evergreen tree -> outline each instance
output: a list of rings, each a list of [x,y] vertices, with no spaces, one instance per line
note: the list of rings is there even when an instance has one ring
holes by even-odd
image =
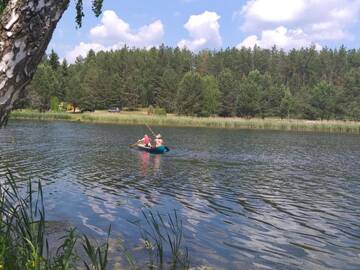
[[[309,102],[313,109],[315,118],[326,119],[330,119],[336,111],[336,90],[334,86],[324,81],[322,81],[315,85],[314,87],[311,91],[311,93],[310,102]]]
[[[74,109],[75,110],[80,104],[85,94],[82,87],[81,82],[82,81],[81,74],[79,71],[79,67],[72,67],[70,73],[73,74],[67,82],[66,93],[66,101],[72,105]]]
[[[262,113],[261,103],[261,99],[264,91],[263,86],[263,78],[259,71],[255,70],[250,72],[247,78],[242,81],[240,87],[240,92],[237,99],[237,115],[245,117],[253,117],[258,114]]]
[[[184,76],[179,85],[177,97],[177,113],[184,115],[201,115],[202,111],[203,97],[204,90],[203,89],[203,82],[201,77],[198,73],[194,72],[187,72]]]
[[[288,87],[282,86],[281,89],[283,93],[283,96],[281,100],[280,107],[280,114],[281,118],[288,117],[286,118],[290,118],[292,112],[294,107],[294,99]]]
[[[57,71],[60,66],[60,63],[58,54],[52,49],[50,54],[48,58],[48,60],[50,67],[54,70],[52,71]]]
[[[341,94],[340,105],[344,112],[346,116],[353,120],[360,120],[360,67],[356,68],[352,68],[345,76],[344,81],[344,88]]]
[[[156,105],[160,107],[165,109],[168,112],[176,112],[176,99],[178,86],[179,82],[177,73],[171,68],[167,68],[164,72],[160,80],[160,88],[161,90],[156,99]]]
[[[343,47],[336,49],[325,48],[318,52],[314,47],[285,52],[275,47],[269,50],[256,47],[252,49],[244,48],[239,49],[233,48],[216,51],[205,51],[195,54],[186,49],[172,48],[163,45],[158,48],[153,48],[149,50],[124,47],[120,50],[107,52],[98,52],[90,51],[86,57],[78,57],[74,64],[68,65],[65,59],[60,65],[57,55],[53,50],[35,75],[34,80],[28,87],[28,94],[21,106],[28,104],[37,109],[46,110],[50,108],[50,96],[56,97],[61,101],[68,101],[79,107],[106,109],[110,106],[123,106],[131,108],[154,106],[163,108],[167,111],[191,115],[207,115],[218,114],[225,117],[237,115],[247,117],[260,116],[295,117],[311,119],[323,118],[352,119],[360,119],[360,100],[359,96],[360,74],[360,50],[347,50]]]
[[[219,89],[221,93],[221,101],[219,113],[220,116],[228,117],[237,115],[236,114],[236,97],[238,93],[239,84],[238,82],[234,77],[230,69],[224,69],[219,75],[218,79]]]
[[[219,109],[220,101],[220,93],[217,81],[215,77],[210,75],[209,75],[202,78],[203,80],[203,96],[202,115],[204,116],[208,116],[217,114]]]
[[[40,110],[41,111],[46,111],[50,109],[50,103],[51,97],[55,95],[60,87],[61,86],[58,80],[57,74],[52,69],[48,64],[44,63],[39,65],[36,73],[31,83],[28,88],[31,96],[35,98],[31,102],[31,106]]]

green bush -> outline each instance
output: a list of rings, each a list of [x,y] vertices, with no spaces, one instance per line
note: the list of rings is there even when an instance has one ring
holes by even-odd
[[[135,111],[139,111],[139,109],[135,107],[125,107],[124,106],[123,111],[129,111],[130,112]]]
[[[59,111],[59,99],[56,97],[51,97],[50,102],[50,107],[51,111]]]
[[[154,114],[158,116],[166,116],[167,114],[166,110],[163,108],[156,107],[154,111]]]

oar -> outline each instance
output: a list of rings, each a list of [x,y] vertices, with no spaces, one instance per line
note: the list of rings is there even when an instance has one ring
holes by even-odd
[[[145,122],[146,127],[147,127],[154,137],[156,137],[156,135],[149,125],[146,123]]]
[[[134,147],[138,145],[139,141],[137,141],[137,142],[129,145],[129,147]]]
[[[155,138],[156,136],[156,135],[149,125],[146,123],[145,124],[146,126],[153,135]],[[177,149],[173,146],[171,146],[172,149]]]

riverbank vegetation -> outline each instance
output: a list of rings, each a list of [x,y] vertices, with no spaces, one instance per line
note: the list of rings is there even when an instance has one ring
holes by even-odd
[[[320,121],[272,118],[254,118],[250,119],[244,118],[200,117],[179,116],[171,114],[165,115],[147,115],[145,111],[133,112],[110,113],[103,111],[81,113],[51,112],[42,113],[32,110],[17,110],[12,112],[11,119],[36,120],[60,120],[81,122],[94,123],[122,124],[133,125],[142,125],[147,124],[153,126],[191,127],[247,129],[274,130],[301,131],[315,131],[326,132],[349,133],[360,134],[360,121],[355,121],[325,120]]]
[[[11,174],[8,174],[4,183],[0,185],[0,269],[25,270],[39,270],[76,269],[79,265],[81,261],[87,269],[93,269],[102,270],[107,269],[108,239],[104,245],[96,246],[92,243],[86,235],[79,237],[75,229],[64,232],[64,236],[59,240],[59,244],[53,255],[49,247],[49,243],[46,238],[46,228],[48,224],[46,220],[42,188],[40,182],[34,191],[33,184],[28,183],[26,192],[20,188]],[[75,244],[80,241],[84,251],[85,257],[80,260],[75,250]]]
[[[15,180],[11,173],[7,173],[5,179],[0,179],[0,211],[0,270],[70,270],[74,269],[103,270],[111,268],[111,263],[109,239],[111,230],[109,226],[108,234],[103,244],[97,244],[97,242],[86,235],[81,235],[74,227],[60,233],[64,236],[58,239],[54,239],[49,243],[47,236],[50,223],[46,218],[43,190],[40,181],[36,187],[30,182],[26,184]],[[143,216],[146,224],[136,221],[140,231],[140,236],[143,241],[143,248],[148,255],[148,259],[138,265],[130,253],[126,251],[123,257],[127,259],[129,267],[124,269],[190,269],[190,260],[187,250],[183,245],[183,238],[182,223],[176,212],[163,216],[147,211],[143,211]]]
[[[124,47],[118,51],[98,52],[90,51],[85,58],[79,57],[74,64],[68,65],[65,59],[61,64],[56,53],[52,52],[39,67],[32,82],[28,87],[28,94],[17,104],[18,108],[30,108],[45,111],[58,108],[57,104],[65,102],[83,110],[106,109],[110,107],[127,107],[131,109],[150,106],[163,109],[168,113],[190,116],[213,116],[230,117],[237,116],[246,118],[259,117],[295,118],[311,120],[326,119],[360,120],[360,50],[348,50],[343,47],[336,49],[323,48],[320,52],[313,48],[294,49],[288,52],[275,48],[270,50],[256,47],[252,49],[243,48],[239,49],[233,48],[217,51],[203,51],[196,53],[183,49],[161,46],[149,50]]]

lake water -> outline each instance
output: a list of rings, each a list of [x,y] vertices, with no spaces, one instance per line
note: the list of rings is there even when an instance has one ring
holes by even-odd
[[[84,231],[100,237],[104,236],[110,222],[114,236],[118,234],[130,245],[139,243],[138,228],[128,221],[142,218],[141,209],[150,209],[166,214],[176,209],[183,222],[185,239],[193,264],[198,265],[206,264],[221,269],[360,269],[360,136],[317,133],[292,133],[286,132],[182,128],[153,128],[163,134],[169,145],[176,148],[164,155],[151,155],[127,147],[148,130],[142,126],[99,125],[59,122],[12,121],[6,129],[0,130],[0,174],[4,174],[9,167],[18,177],[41,179],[45,185],[47,217],[56,220],[67,220]]]

